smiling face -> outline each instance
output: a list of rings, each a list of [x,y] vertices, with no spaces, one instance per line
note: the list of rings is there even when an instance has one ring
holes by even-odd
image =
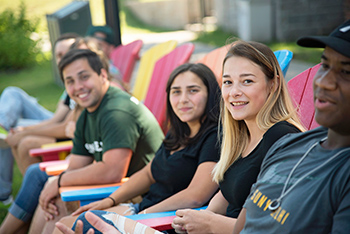
[[[169,98],[171,106],[174,112],[182,122],[184,122],[188,124],[192,132],[194,126],[200,126],[200,118],[203,114],[205,110],[207,102],[208,94],[207,88],[199,77],[195,74],[189,71],[187,71],[180,74],[176,77],[171,85],[170,90]]]
[[[107,74],[105,70],[101,68],[101,74],[99,75],[91,68],[89,64],[87,59],[82,58],[74,61],[66,66],[63,70],[63,77],[66,89],[69,96],[77,103],[84,108],[91,112],[95,111],[101,102],[103,97],[107,91],[109,84],[107,78]]]
[[[271,81],[268,82],[266,76],[258,65],[243,57],[233,56],[226,60],[223,69],[222,94],[225,106],[231,114],[232,118],[236,120],[253,121],[255,122],[257,114],[265,103],[271,90]]]
[[[321,125],[332,129],[340,133],[350,134],[350,126],[349,122],[350,116],[350,58],[346,57],[330,48],[326,46],[321,59],[322,64],[314,78],[314,86],[313,84],[314,92],[315,116],[316,121]]]

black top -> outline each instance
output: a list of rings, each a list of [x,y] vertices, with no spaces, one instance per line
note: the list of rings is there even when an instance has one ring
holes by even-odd
[[[224,175],[224,180],[220,184],[220,188],[223,195],[229,203],[226,214],[228,217],[237,218],[250,191],[251,186],[255,183],[263,160],[270,147],[279,139],[283,136],[289,133],[296,133],[301,131],[293,125],[285,121],[277,123],[267,130],[262,139],[252,152],[247,156],[243,158],[240,157],[236,162],[231,165]]]
[[[187,188],[196,172],[197,168],[201,163],[209,161],[216,162],[219,160],[220,148],[217,142],[217,127],[213,127],[206,132],[196,144],[187,146],[187,147],[170,155],[170,151],[165,149],[164,144],[162,144],[156,154],[151,166],[152,175],[156,182],[157,183],[152,184],[149,191],[140,204],[140,210],[143,210],[166,199],[167,198]]]

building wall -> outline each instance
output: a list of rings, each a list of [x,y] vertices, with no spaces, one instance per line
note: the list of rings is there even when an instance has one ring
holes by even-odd
[[[128,0],[126,4],[133,13],[135,15],[142,21],[150,25],[175,30],[184,29],[187,24],[200,23],[203,16],[203,13],[206,14],[206,11],[210,12],[210,9],[201,10],[201,0],[171,0],[161,1],[141,2]],[[207,8],[210,7],[213,0],[205,0]]]
[[[268,22],[268,17],[270,17],[270,24],[265,23],[263,27],[271,31],[270,40],[285,41],[294,41],[301,36],[308,35],[327,35],[337,26],[346,19],[350,17],[350,0],[267,0],[263,1],[253,0],[215,0],[215,9],[218,25],[226,31],[238,35],[238,37],[250,35],[250,38],[243,38],[249,40],[266,41],[269,35],[265,36],[263,40],[259,40],[259,36],[254,35],[256,24],[261,24],[261,22]],[[262,14],[251,14],[248,16],[242,13],[242,2],[246,5],[255,6],[262,3],[270,6],[271,11],[270,15],[266,15],[264,11]],[[247,22],[251,24],[242,26],[242,22]],[[242,30],[248,30],[250,33],[242,32]],[[250,17],[251,19],[246,19],[243,17]]]
[[[292,41],[297,39],[298,37],[308,35],[327,35],[342,22],[345,20],[343,8],[343,0],[274,0],[275,24],[274,37],[279,41]]]

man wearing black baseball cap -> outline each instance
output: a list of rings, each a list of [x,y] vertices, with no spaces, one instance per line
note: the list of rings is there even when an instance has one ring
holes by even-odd
[[[109,59],[111,53],[115,47],[114,41],[115,39],[115,34],[111,28],[109,26],[105,25],[106,26],[90,26],[87,31],[86,36],[88,36],[94,38],[99,46],[104,52]]]
[[[301,37],[297,42],[300,46],[318,48],[324,48],[321,58],[321,65],[313,80],[315,118],[321,127],[303,133],[291,134],[281,139],[272,146],[265,157],[256,183],[252,186],[251,193],[245,202],[244,207],[237,220],[234,233],[262,233],[349,233],[350,226],[350,111],[350,19],[341,25],[328,36]]]

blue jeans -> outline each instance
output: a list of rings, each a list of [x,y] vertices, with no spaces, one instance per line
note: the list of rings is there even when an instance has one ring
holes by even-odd
[[[86,212],[84,212],[78,217],[72,228],[72,230],[75,230],[76,223],[79,219],[80,220],[83,222],[83,233],[85,233],[91,228],[93,228],[95,232],[93,233],[98,234],[103,234],[99,231],[86,220],[85,215]],[[98,210],[94,210],[92,211],[88,211],[93,213],[99,217],[105,222],[113,226],[117,229],[119,230],[117,226],[110,220],[107,219],[103,216],[110,214],[116,214],[113,212],[104,211]],[[139,211],[139,204],[134,204],[130,203],[125,205],[129,206],[130,210],[131,210],[131,214],[137,214]]]
[[[13,127],[19,126],[21,119],[28,120],[45,120],[51,118],[53,115],[53,113],[47,110],[39,104],[35,98],[30,96],[25,92],[21,89],[16,87],[6,87],[0,97],[0,123],[4,128],[8,130]]]
[[[39,163],[30,165],[26,172],[19,192],[14,202],[11,206],[9,210],[10,213],[17,218],[25,222],[29,222],[34,214],[35,211],[38,204],[39,197],[42,190],[48,178],[46,172],[40,170]]]
[[[52,117],[53,113],[47,110],[39,104],[35,98],[30,96],[25,92],[21,89],[16,87],[6,87],[0,97],[0,123],[4,128],[8,130],[13,127],[20,126],[26,126],[35,124]],[[6,149],[0,149],[0,200],[6,199],[10,196],[12,189],[12,182],[13,166],[14,160],[10,148]]]

